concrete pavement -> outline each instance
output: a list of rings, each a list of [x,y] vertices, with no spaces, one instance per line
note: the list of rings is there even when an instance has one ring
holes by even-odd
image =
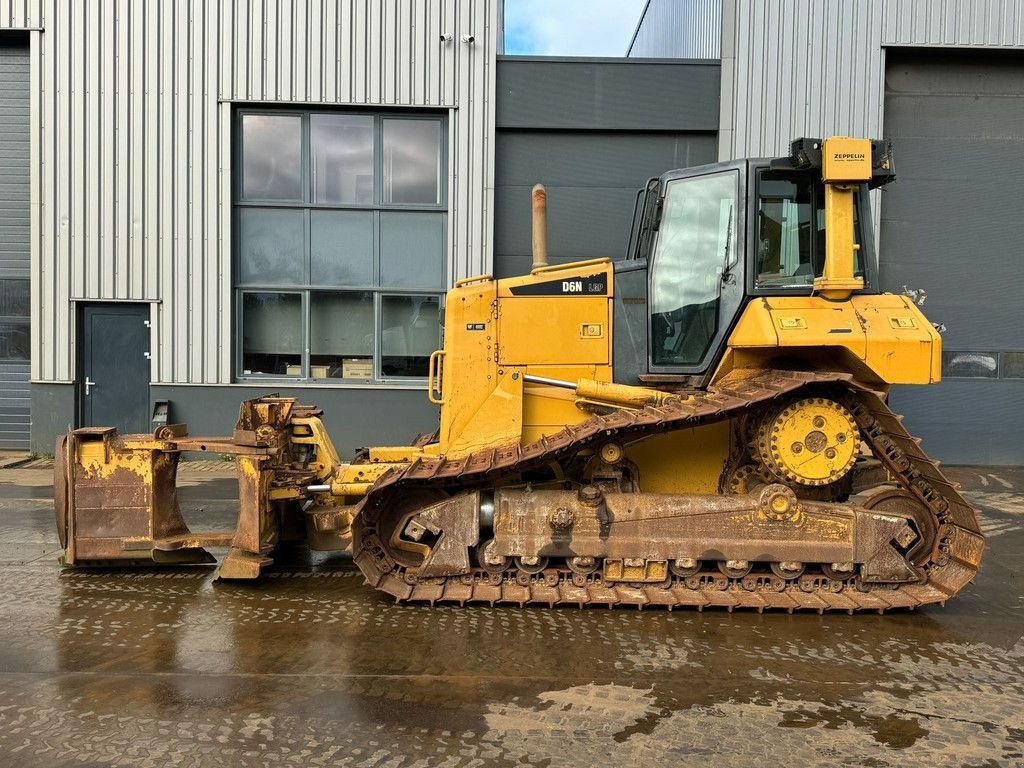
[[[398,606],[367,587],[346,557],[298,553],[257,585],[213,585],[210,569],[60,572],[53,524],[51,480],[46,469],[0,470],[0,765],[216,765],[501,766],[676,765],[747,766],[782,760],[786,765],[959,766],[1024,766],[1024,470],[963,468],[951,471],[982,509],[989,547],[977,583],[943,608],[879,615],[796,615],[682,611]],[[231,519],[234,491],[227,467],[182,472],[181,496],[187,519],[211,526]]]

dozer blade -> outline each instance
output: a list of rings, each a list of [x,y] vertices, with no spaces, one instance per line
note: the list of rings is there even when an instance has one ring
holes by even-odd
[[[193,535],[179,513],[176,490],[176,476],[179,454],[154,440],[140,435],[128,443],[111,428],[85,428],[73,431],[58,439],[55,454],[55,505],[57,529],[64,552],[62,562],[67,565],[141,564],[203,564],[217,562],[203,547],[224,544]]]
[[[57,530],[64,553],[61,561],[67,566],[205,564],[217,562],[206,548],[230,548],[216,575],[224,579],[255,579],[271,561],[270,554],[283,535],[293,535],[296,521],[301,525],[301,501],[309,496],[305,489],[315,478],[314,473],[292,466],[288,450],[292,415],[308,416],[320,413],[289,398],[264,397],[242,403],[238,424],[232,437],[204,438],[188,437],[184,425],[163,426],[153,434],[119,435],[114,428],[84,428],[71,431],[57,441],[54,486]],[[188,528],[180,512],[176,490],[176,475],[181,451],[234,454],[239,484],[239,515],[234,531],[194,533]]]

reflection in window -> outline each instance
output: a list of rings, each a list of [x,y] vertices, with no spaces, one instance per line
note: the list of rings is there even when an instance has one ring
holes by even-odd
[[[242,297],[242,368],[245,375],[269,375],[298,377],[302,375],[302,340],[301,295],[296,293],[244,293]]]
[[[734,171],[668,182],[652,269],[652,304],[651,333],[653,362],[658,365],[695,365],[704,357],[717,331],[719,298],[723,271],[736,260],[736,198],[737,177]]]
[[[13,360],[26,361],[30,359],[30,320],[26,319],[0,320],[0,360]]]
[[[778,288],[809,287],[823,272],[826,240],[825,229],[824,188],[822,183],[805,173],[781,172],[762,172],[758,181],[757,268],[755,284],[756,288]],[[854,242],[860,242],[859,195],[854,198]],[[858,250],[854,255],[854,274],[863,278],[862,257]]]
[[[942,377],[997,378],[998,373],[998,353],[942,351]]]
[[[0,317],[30,317],[30,280],[25,278],[0,279]]]
[[[302,118],[297,115],[271,115],[247,114],[242,117],[242,195],[245,199],[258,200],[302,200]]]
[[[429,356],[438,347],[440,337],[439,314],[439,298],[435,296],[383,296],[382,301],[381,361],[382,373],[385,377],[427,377]]]
[[[373,150],[374,138],[373,134],[374,118],[368,115],[323,114],[310,116],[310,143],[313,202],[320,204],[369,204],[373,202],[374,192]]]
[[[332,378],[355,379],[370,379],[374,378],[373,363],[375,322],[373,294],[368,292],[325,292],[315,291],[310,293],[310,376],[315,379]]]
[[[305,230],[303,212],[297,209],[247,208],[239,210],[238,281],[258,285],[298,285],[305,282],[304,261],[304,248]]]
[[[373,211],[333,210],[311,210],[310,215],[311,263],[311,284],[323,286],[367,286],[373,283],[374,249],[374,231]]]
[[[383,120],[383,203],[425,204],[434,205],[440,203],[441,176],[440,157],[440,121],[434,120],[396,119]]]
[[[402,211],[381,212],[380,243],[380,272],[381,284],[390,288],[429,289],[443,289],[443,261],[435,256],[444,252],[446,218],[443,213]]]
[[[429,356],[439,344],[439,293],[444,290],[447,218],[442,160],[443,116],[436,114],[405,115],[394,111],[372,114],[323,110],[293,110],[261,114],[244,109],[237,114],[240,143],[238,150],[239,183],[235,185],[234,280],[238,325],[236,340],[237,376],[284,376],[327,381],[376,381],[384,377],[426,377]]]

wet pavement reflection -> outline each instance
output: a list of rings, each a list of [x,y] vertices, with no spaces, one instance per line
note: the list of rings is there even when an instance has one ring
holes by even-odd
[[[789,765],[959,766],[1024,765],[1024,599],[1020,575],[1024,555],[1024,471],[962,469],[953,473],[983,510],[990,546],[977,583],[944,608],[880,615],[793,615],[689,611],[399,606],[369,588],[346,558],[296,551],[257,585],[213,585],[211,569],[60,572],[47,472],[4,469],[0,485],[0,765],[261,765],[266,764],[427,766],[522,765],[574,766],[665,761],[744,766],[784,757]],[[186,518],[198,529],[230,522],[234,485],[229,479],[209,479],[181,489]]]

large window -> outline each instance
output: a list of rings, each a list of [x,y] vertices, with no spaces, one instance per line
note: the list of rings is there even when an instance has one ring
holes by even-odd
[[[443,118],[425,115],[243,110],[238,114],[234,284],[236,296],[237,377],[244,379],[266,377],[312,380],[382,381],[426,378],[429,356],[440,344],[440,306],[445,285],[446,203]]]

